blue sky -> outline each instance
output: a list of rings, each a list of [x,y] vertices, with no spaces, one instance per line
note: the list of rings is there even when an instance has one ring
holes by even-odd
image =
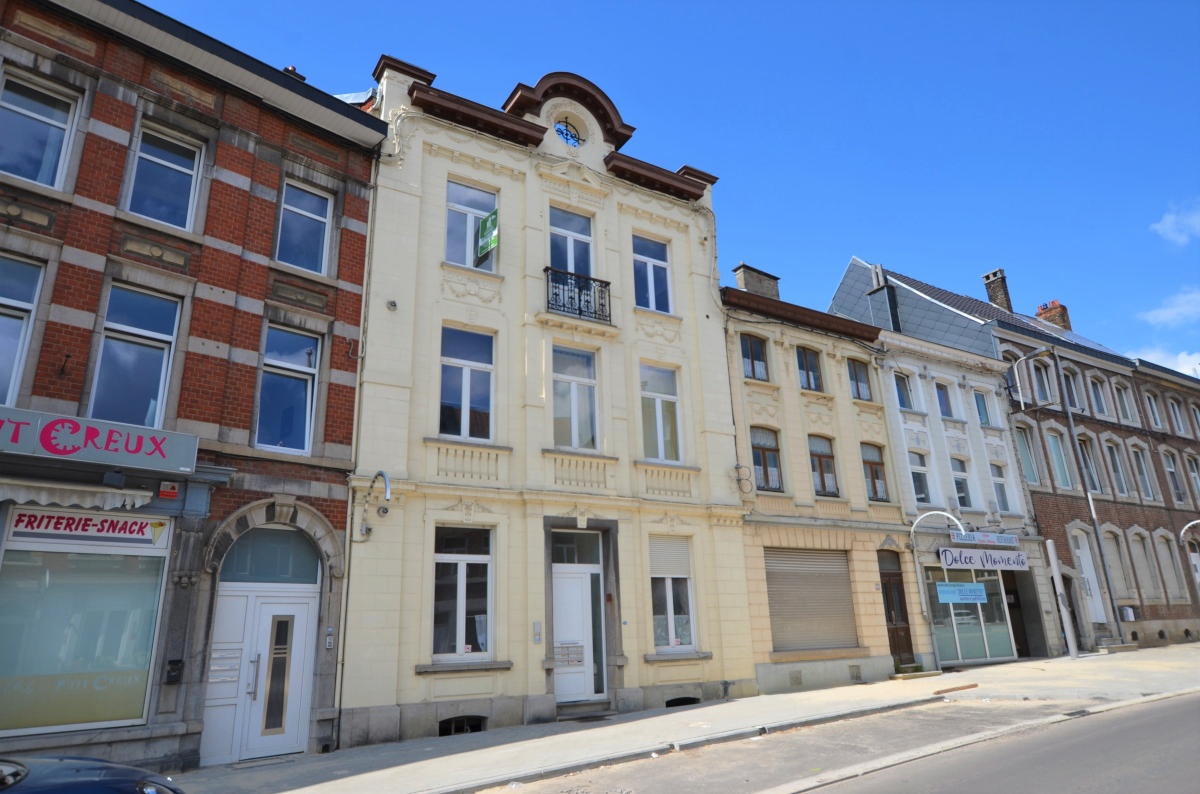
[[[686,163],[719,176],[714,194],[723,285],[740,261],[780,276],[784,300],[825,310],[851,255],[954,291],[986,300],[981,275],[1004,267],[1015,310],[1029,314],[1053,299],[1068,307],[1075,331],[1109,347],[1200,376],[1200,4],[1194,0],[893,0],[623,2],[537,5],[461,0],[452,3],[288,2],[152,0],[149,5],[274,66],[295,65],[310,83],[333,94],[366,90],[377,58],[385,53],[433,72],[437,88],[498,108],[517,83],[533,84],[550,71],[574,71],[603,89],[636,132],[622,152],[673,170]]]

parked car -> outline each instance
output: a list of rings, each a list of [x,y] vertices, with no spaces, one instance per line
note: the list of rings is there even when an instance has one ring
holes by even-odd
[[[61,756],[46,757],[26,756],[0,757],[0,792],[15,794],[35,794],[43,792],[62,794],[185,794],[170,778],[142,769],[94,758]]]

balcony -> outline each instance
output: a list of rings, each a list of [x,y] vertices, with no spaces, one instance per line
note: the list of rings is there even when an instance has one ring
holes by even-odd
[[[544,271],[546,275],[547,307],[549,311],[604,323],[611,324],[610,291],[610,282],[547,267]]]

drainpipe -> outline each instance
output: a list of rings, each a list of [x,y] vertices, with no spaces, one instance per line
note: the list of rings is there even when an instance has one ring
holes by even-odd
[[[1118,608],[1115,599],[1103,544],[1101,532],[1090,491],[1088,487],[1083,460],[1073,418],[1072,410],[1066,399],[1067,390],[1064,371],[1056,348],[1052,346],[1051,351],[1057,371],[1059,384],[1059,404],[1065,414],[1073,450],[1083,489],[1088,501],[1090,515],[1097,543],[1103,577],[1113,618],[1121,644],[1126,643],[1120,620]]]

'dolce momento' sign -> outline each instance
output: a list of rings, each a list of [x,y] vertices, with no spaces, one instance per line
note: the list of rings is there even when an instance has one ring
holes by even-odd
[[[194,436],[151,428],[5,407],[0,407],[0,453],[22,454],[58,460],[97,463],[117,467],[176,473],[191,473],[195,471],[198,439]]]
[[[948,569],[981,569],[1026,571],[1029,567],[1025,552],[994,549],[971,549],[943,547],[938,550],[942,567]]]

